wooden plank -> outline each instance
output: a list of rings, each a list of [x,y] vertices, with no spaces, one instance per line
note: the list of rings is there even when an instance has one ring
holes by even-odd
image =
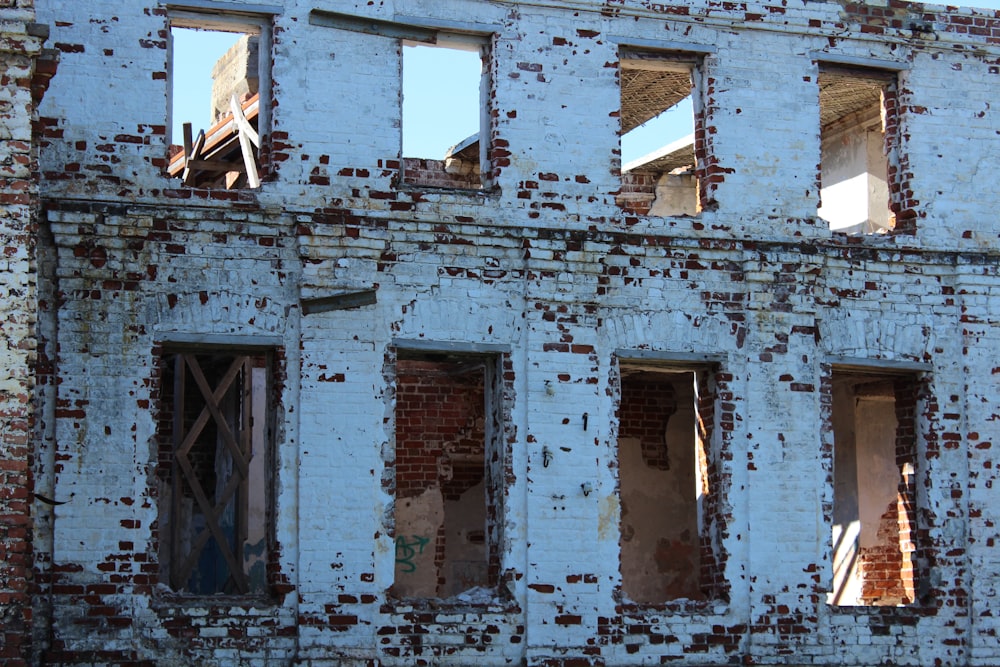
[[[377,303],[376,289],[369,289],[360,291],[301,300],[303,315],[327,312],[336,310],[351,309]]]
[[[205,494],[189,461],[185,458],[178,458],[178,462],[188,480],[198,506],[206,520],[206,527],[215,538],[224,557],[231,568],[235,568],[235,561],[227,543],[226,537],[218,523],[216,507],[209,500]],[[181,581],[185,582],[189,579],[194,566],[197,561],[197,554],[189,552],[188,556],[179,574]]]
[[[241,425],[240,440],[241,448],[247,461],[251,461],[253,456],[252,425],[253,417],[252,413],[253,397],[252,375],[253,361],[251,357],[247,356],[243,366],[243,380],[239,405],[241,413]],[[249,469],[248,475],[242,479],[239,490],[239,500],[236,508],[237,530],[236,556],[240,563],[246,562],[243,548],[249,536],[249,519],[248,514],[250,490]]]
[[[187,156],[186,160],[192,160],[197,158],[203,146],[205,137],[204,132],[199,132],[197,139],[195,141],[191,151]],[[187,166],[185,166],[182,176],[182,184],[188,186],[193,185],[195,172]]]
[[[239,103],[235,95],[232,95],[230,101],[230,108],[233,115],[233,118],[239,133],[245,133],[253,144],[254,146],[259,148],[260,144],[259,135],[244,115],[242,107]]]
[[[178,453],[186,457],[198,436],[211,416],[211,411],[206,404],[196,420],[192,425],[185,438]],[[217,404],[223,397],[239,371],[239,365],[234,364],[229,368],[212,395]],[[198,367],[197,360],[193,354],[180,355],[189,367]]]
[[[230,569],[230,575],[240,592],[245,593],[249,591],[249,586],[245,576],[219,526],[218,522],[228,503],[238,489],[241,479],[235,474],[230,477],[216,504],[207,511],[203,509],[206,525],[191,544],[191,549],[183,564],[183,569],[187,572],[186,581],[196,564],[201,551],[211,537],[214,537]]]
[[[219,405],[236,377],[249,361],[249,357],[244,356],[236,357],[214,391],[208,385],[196,357],[192,354],[178,354],[182,367],[186,364],[198,385],[206,404],[192,428],[186,435],[174,458],[186,478],[201,512],[207,524],[192,544],[186,557],[175,571],[173,562],[171,577],[175,588],[182,588],[190,578],[200,553],[210,537],[214,537],[219,548],[230,569],[230,576],[241,593],[248,592],[249,586],[241,565],[233,551],[219,523],[219,518],[233,496],[247,477],[248,470],[241,452],[230,446],[234,440]],[[219,433],[223,438],[223,443],[232,454],[236,466],[221,495],[212,503],[201,485],[187,455],[204,426],[210,413],[214,419]],[[241,545],[241,539],[237,534],[237,543]],[[181,404],[181,414],[185,407]],[[241,461],[245,465],[240,468]],[[181,542],[175,538],[175,543]]]
[[[191,122],[183,123],[183,152],[185,165],[191,160],[193,148],[193,132]]]
[[[170,542],[170,584],[173,589],[178,590],[182,589],[187,580],[180,577],[182,559],[179,526],[182,507],[182,493],[181,472],[177,457],[184,431],[185,377],[185,363],[182,355],[176,354],[174,360],[173,405],[172,433],[171,480],[171,490],[172,496],[169,538]]]
[[[245,478],[249,475],[248,465],[230,428],[227,421],[221,411],[219,404],[224,393],[216,397],[217,389],[213,392],[196,361],[190,365],[191,374],[205,399],[207,408],[211,413],[215,421],[218,433],[222,436],[224,444],[228,448],[241,475]],[[236,357],[225,375],[235,377],[241,368],[243,360],[247,357]]]
[[[249,187],[256,188],[260,186],[260,182],[254,153],[251,143],[259,145],[259,136],[252,129],[244,116],[235,96],[231,96],[230,105],[236,125],[238,136],[245,165],[247,178]],[[250,128],[248,132],[244,127]]]

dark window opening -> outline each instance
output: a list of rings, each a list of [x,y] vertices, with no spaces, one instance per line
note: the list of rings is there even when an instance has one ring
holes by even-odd
[[[915,490],[917,379],[913,376],[870,373],[834,369],[832,376],[832,416],[834,440],[833,587],[828,602],[839,605],[905,605],[914,602],[918,581],[916,570],[916,525]]]
[[[635,604],[656,604],[679,600],[699,601],[726,598],[718,536],[720,486],[713,445],[716,395],[715,374],[707,368],[688,370],[623,364],[620,369],[620,396],[618,410],[618,468],[621,511],[620,560],[622,597]]]
[[[160,580],[175,591],[197,594],[257,594],[265,592],[270,529],[269,512],[271,479],[268,395],[270,379],[268,354],[200,351],[167,353],[161,357],[158,438],[160,455],[158,524]]]
[[[183,185],[202,188],[225,189],[254,188],[259,187],[263,168],[261,147],[268,132],[270,35],[267,22],[240,16],[209,16],[184,12],[173,12],[170,24],[170,107],[171,145],[167,171],[170,176],[181,180]]]
[[[402,178],[404,184],[443,188],[480,189],[490,182],[489,143],[489,106],[490,84],[488,73],[488,43],[480,36],[437,33],[434,45],[403,41],[402,157]]]
[[[499,566],[498,549],[503,473],[503,428],[500,359],[497,355],[452,354],[428,354],[399,350],[396,358],[395,431],[395,573],[392,595],[401,598],[451,598],[466,602],[481,602],[491,600],[497,585]]]
[[[821,202],[818,215],[829,223],[831,230],[849,234],[885,233],[895,228],[895,218],[890,208],[892,181],[890,177],[896,145],[896,74],[877,70],[849,69],[822,65],[819,74],[820,119],[821,125]]]
[[[696,87],[699,62],[689,54],[671,54],[622,50],[620,58],[622,187],[617,201],[624,210],[634,213],[665,216],[694,215],[701,210],[696,135],[696,124],[699,112]]]

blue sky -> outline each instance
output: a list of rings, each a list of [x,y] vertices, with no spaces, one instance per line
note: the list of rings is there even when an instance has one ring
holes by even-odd
[[[404,122],[403,151],[407,157],[442,158],[447,149],[477,131],[479,122],[479,62],[474,53],[443,48],[407,47],[404,51],[404,83],[403,94]],[[173,33],[175,59],[173,81],[183,87],[173,93],[174,104],[172,143],[182,143],[181,123],[191,121],[195,134],[208,126],[210,118],[211,67],[238,38],[239,34],[174,28]],[[691,105],[683,103],[673,110],[622,137],[622,162],[626,163],[692,132]],[[1000,10],[1000,0],[979,0],[966,6]],[[446,78],[440,75],[445,71],[450,72]]]
[[[211,119],[211,67],[242,35],[233,33],[173,28],[172,32],[174,57],[172,83],[173,108],[171,142],[175,144],[182,144],[182,123],[191,122],[195,137],[200,130],[208,129]]]

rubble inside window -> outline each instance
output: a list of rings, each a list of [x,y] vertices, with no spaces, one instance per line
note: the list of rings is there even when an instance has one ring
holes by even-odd
[[[503,439],[499,361],[495,355],[419,353],[399,349],[396,364],[395,453],[395,573],[392,594],[399,598],[449,599],[470,604],[492,601],[496,589],[498,568],[498,528],[501,515],[499,486],[503,479],[501,450]]]
[[[269,362],[268,354],[219,351],[172,351],[161,358],[158,436],[160,456],[158,472],[160,483],[158,511],[160,581],[174,591],[203,595],[220,594],[260,594],[266,591],[271,474],[268,418]]]
[[[855,607],[861,605],[884,606],[904,605],[914,602],[917,584],[916,565],[916,506],[915,472],[917,380],[914,376],[871,373],[833,369],[834,486],[833,549],[834,580],[828,603]]]
[[[622,164],[622,188],[617,201],[624,210],[636,213],[662,216],[693,215],[699,212],[699,189],[696,168],[693,101],[695,62],[689,54],[672,54],[623,50],[620,55],[620,70],[621,106],[620,117],[623,152],[648,123],[659,131],[662,127],[664,134],[640,150],[640,156]],[[678,138],[664,142],[670,135]]]
[[[893,142],[889,141],[896,125],[895,104],[888,104],[895,92],[896,74],[873,69],[855,68],[851,69],[823,64],[818,77],[819,87],[821,135],[821,202],[818,215],[829,222],[831,230],[849,234],[884,233],[894,228],[894,219],[890,210],[890,185],[889,172],[890,152]]]
[[[269,35],[263,21],[247,23],[244,17],[207,17],[196,14],[174,14],[171,20],[171,119],[181,122],[181,136],[173,136],[167,173],[187,186],[217,189],[259,188],[261,173],[261,137],[267,130],[268,71]],[[211,67],[212,86],[210,99],[199,98],[192,81],[182,79],[177,65],[205,58],[201,53],[180,52],[177,45],[182,43],[182,48],[197,50],[221,43],[232,45]],[[184,118],[192,104],[200,105],[206,113],[202,118]]]

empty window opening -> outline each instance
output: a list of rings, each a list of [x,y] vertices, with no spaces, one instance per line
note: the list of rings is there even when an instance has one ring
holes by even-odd
[[[170,37],[170,110],[171,143],[168,173],[186,185],[195,187],[235,189],[259,186],[261,171],[261,135],[267,132],[269,34],[263,22],[255,22],[243,17],[226,17],[179,13],[171,16]]]
[[[636,604],[654,604],[683,599],[696,601],[724,597],[717,540],[713,540],[718,503],[712,445],[715,398],[712,373],[706,368],[691,370],[654,368],[627,364],[621,366],[618,438],[618,467],[621,510],[620,561],[623,597]]]
[[[696,214],[699,210],[699,191],[696,170],[694,85],[697,62],[688,54],[645,53],[623,50],[620,57],[622,188],[617,202],[624,209],[635,213],[665,216]]]
[[[257,594],[265,591],[268,554],[270,483],[268,416],[269,367],[267,354],[214,351],[178,352],[163,354],[160,370],[161,385],[158,430],[160,458],[158,523],[160,580],[175,591],[199,594]]]
[[[403,180],[405,184],[448,188],[479,189],[489,177],[489,115],[488,111],[489,81],[486,71],[487,44],[481,36],[449,35],[437,33],[435,45],[403,41],[402,156]]]
[[[884,233],[894,228],[894,218],[890,210],[890,154],[895,142],[895,74],[876,70],[850,69],[822,66],[819,75],[821,138],[821,203],[818,210],[819,216],[830,223],[830,230],[850,234]]]
[[[903,605],[915,600],[915,457],[917,380],[909,375],[883,375],[835,370],[832,375],[834,452],[833,560],[834,580],[828,602],[839,605]]]
[[[396,556],[393,595],[400,598],[456,598],[470,603],[489,598],[497,583],[498,566],[499,485],[502,481],[502,427],[499,358],[494,355],[427,354],[398,350],[396,364],[395,451],[395,534]]]

